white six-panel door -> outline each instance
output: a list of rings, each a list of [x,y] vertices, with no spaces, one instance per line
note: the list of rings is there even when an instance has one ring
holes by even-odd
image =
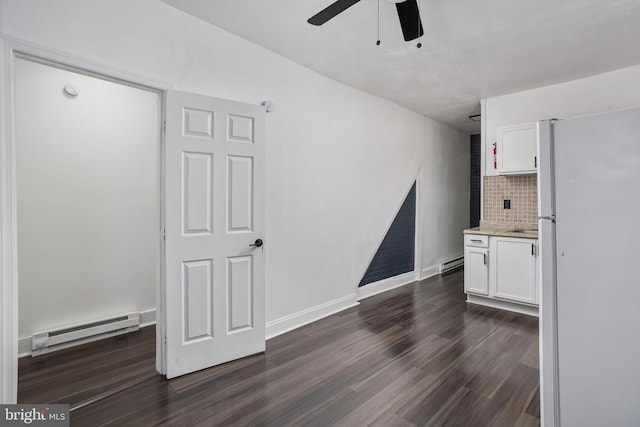
[[[264,247],[255,246],[256,241],[264,239],[264,107],[169,90],[166,96],[165,181],[165,219],[166,231],[165,254],[165,330],[166,334],[165,365],[168,379],[265,350],[264,289]]]

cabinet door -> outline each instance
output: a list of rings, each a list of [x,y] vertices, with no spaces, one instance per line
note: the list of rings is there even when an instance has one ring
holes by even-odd
[[[491,248],[493,255],[492,265],[493,271],[493,297],[532,304],[537,304],[536,268],[537,248],[536,240],[515,238],[497,237],[492,237]]]
[[[525,124],[498,128],[496,131],[497,141],[497,166],[498,174],[524,174],[537,172],[537,127],[535,123]]]
[[[484,248],[468,247],[465,250],[464,281],[465,292],[485,295],[489,295],[489,280],[488,257],[488,250]]]

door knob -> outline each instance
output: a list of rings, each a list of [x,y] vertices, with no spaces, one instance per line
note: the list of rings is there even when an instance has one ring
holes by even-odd
[[[252,244],[248,246],[251,246],[259,247],[263,246],[264,242],[260,239],[256,239],[256,241]]]

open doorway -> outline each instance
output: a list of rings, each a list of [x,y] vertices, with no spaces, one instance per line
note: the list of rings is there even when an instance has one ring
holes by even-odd
[[[76,332],[116,318],[138,319],[138,326],[154,325],[156,316],[156,294],[160,277],[160,190],[161,92],[136,86],[25,57],[16,57],[14,63],[18,254],[19,354],[29,357],[34,349],[33,336],[43,332],[72,331],[67,342],[39,342],[37,352],[48,353],[48,345],[61,348],[92,339]],[[114,335],[123,328],[115,327],[101,336]],[[109,352],[104,346],[93,346],[91,351]],[[154,360],[150,362],[149,372],[155,372]],[[47,359],[43,367],[55,358],[39,356]]]

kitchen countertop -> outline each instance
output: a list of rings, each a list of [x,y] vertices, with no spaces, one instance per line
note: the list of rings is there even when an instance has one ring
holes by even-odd
[[[529,227],[525,225],[502,224],[482,223],[480,226],[464,230],[464,234],[471,234],[486,235],[508,237],[538,239],[538,231],[533,229],[533,227]],[[523,231],[515,231],[517,230],[525,230]]]

